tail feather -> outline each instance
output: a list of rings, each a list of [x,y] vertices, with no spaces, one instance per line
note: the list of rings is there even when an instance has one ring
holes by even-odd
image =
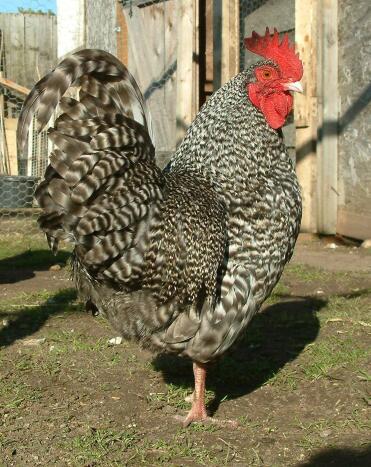
[[[101,278],[119,257],[132,258],[135,263],[125,269],[125,284],[140,276],[140,254],[136,251],[138,230],[144,226],[152,204],[162,200],[163,177],[154,160],[154,148],[150,136],[149,115],[138,87],[131,75],[119,61],[108,53],[97,50],[84,50],[66,58],[50,73],[37,83],[26,100],[19,121],[17,133],[19,149],[24,148],[31,119],[35,116],[40,129],[46,125],[58,104],[60,114],[47,133],[54,146],[44,178],[34,194],[43,211],[38,220],[40,227],[46,234],[50,248],[56,253],[60,240],[70,240],[75,246],[75,258]],[[81,87],[76,98],[62,96],[72,84]],[[129,270],[136,271],[131,279],[128,274]]]
[[[59,103],[59,108],[62,113],[61,117],[67,118],[67,117],[73,120],[79,120],[86,119],[90,117],[89,113],[85,106],[79,101],[71,97],[62,97]]]
[[[89,76],[89,88],[94,86],[98,82],[107,86],[108,92],[121,112],[129,116],[130,112],[147,130],[152,138],[152,133],[149,114],[142,95],[135,80],[123,64],[108,52],[92,49],[86,49],[71,55],[64,59],[57,67],[38,82],[25,101],[22,113],[20,117],[17,133],[17,140],[20,151],[24,149],[27,140],[28,130],[34,114],[37,118],[38,130],[42,130],[49,121],[59,102],[69,87],[74,84],[84,85],[84,79]],[[83,101],[79,108],[73,110],[75,112],[80,112],[84,103]],[[79,83],[81,77],[85,78]],[[64,105],[69,101],[64,100]]]

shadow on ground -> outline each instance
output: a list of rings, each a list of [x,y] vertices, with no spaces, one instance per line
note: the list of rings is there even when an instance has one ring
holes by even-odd
[[[45,249],[45,250],[40,249],[38,250],[31,250],[0,260],[0,284],[9,284],[32,278],[35,276],[35,271],[46,271],[53,265],[57,263],[60,264],[65,264],[70,256],[70,253],[65,251],[60,251],[55,257],[49,250]]]
[[[289,362],[295,359],[307,345],[315,340],[318,334],[320,326],[316,313],[328,304],[325,299],[306,297],[296,297],[296,298],[269,306],[262,312],[256,315],[248,327],[245,336],[233,347],[231,351],[215,364],[210,367],[208,378],[207,387],[215,392],[215,399],[208,405],[208,410],[211,415],[216,412],[222,400],[239,398],[253,391],[264,384]],[[165,382],[185,387],[193,387],[193,378],[190,361],[171,355],[160,355],[153,360],[153,365],[156,370],[162,372]]]
[[[5,311],[0,312],[0,320],[5,318],[9,320],[9,324],[0,329],[0,348],[8,346],[18,339],[22,339],[31,335],[38,331],[45,323],[52,316],[66,311],[66,307],[70,311],[75,311],[79,306],[73,303],[76,298],[76,291],[73,289],[67,289],[57,293],[40,305],[26,307],[17,312],[10,310],[9,312]]]
[[[369,467],[371,464],[371,445],[363,449],[341,448],[334,448],[326,449],[315,454],[305,463],[298,464],[298,467],[332,467],[330,466],[339,467]]]

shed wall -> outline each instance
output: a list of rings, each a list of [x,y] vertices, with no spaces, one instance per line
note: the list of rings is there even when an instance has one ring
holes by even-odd
[[[371,238],[371,114],[370,110],[371,90],[370,80],[371,72],[370,47],[371,33],[371,8],[369,0],[361,0],[356,2],[352,0],[339,0],[339,85],[340,107],[338,151],[339,159],[339,206],[337,231],[341,234],[360,239]]]
[[[156,147],[160,163],[162,159],[166,160],[171,152],[175,151],[176,143],[176,69],[177,65],[176,58],[177,51],[176,14],[176,4],[174,0],[149,5],[142,8],[133,7],[131,16],[130,10],[124,9],[128,31],[129,43],[128,68],[137,81],[149,106],[154,128]]]

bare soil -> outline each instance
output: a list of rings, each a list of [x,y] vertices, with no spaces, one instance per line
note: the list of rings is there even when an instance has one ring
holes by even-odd
[[[192,390],[191,362],[171,356],[154,356],[130,343],[111,345],[107,341],[115,336],[106,322],[83,312],[68,279],[68,268],[64,267],[66,256],[32,267],[18,267],[14,258],[4,259],[0,269],[0,466],[66,466],[135,466],[139,465],[194,466],[202,465],[285,466],[371,466],[369,410],[369,386],[370,382],[369,349],[371,322],[371,254],[369,250],[343,244],[335,239],[322,239],[302,235],[299,240],[295,254],[275,292],[249,327],[244,338],[221,360],[211,367],[208,379],[208,408],[211,415],[219,420],[236,419],[238,427],[195,424],[184,430],[174,416],[186,413],[189,405],[184,399]],[[62,265],[61,270],[49,270],[54,261]]]

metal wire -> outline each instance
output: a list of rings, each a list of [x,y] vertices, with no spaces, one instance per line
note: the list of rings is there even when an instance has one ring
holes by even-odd
[[[4,13],[0,11],[0,155],[0,234],[26,231],[32,233],[38,231],[36,220],[38,209],[33,197],[35,189],[47,166],[50,149],[46,131],[37,132],[35,121],[32,122],[29,133],[28,143],[23,153],[18,152],[16,144],[16,130],[18,118],[27,92],[46,70],[52,68],[55,64],[54,60],[49,63],[40,63],[44,45],[40,42],[39,54],[32,52],[32,44],[16,44],[21,53],[12,49],[13,45],[10,39],[11,34],[26,38],[33,34],[37,26],[37,19],[42,17],[44,21],[56,21],[52,11],[48,11],[50,3],[45,0],[29,0],[30,7],[13,13]],[[16,31],[12,30],[15,24],[22,25],[22,29]],[[23,15],[23,21],[19,21],[19,15]]]

